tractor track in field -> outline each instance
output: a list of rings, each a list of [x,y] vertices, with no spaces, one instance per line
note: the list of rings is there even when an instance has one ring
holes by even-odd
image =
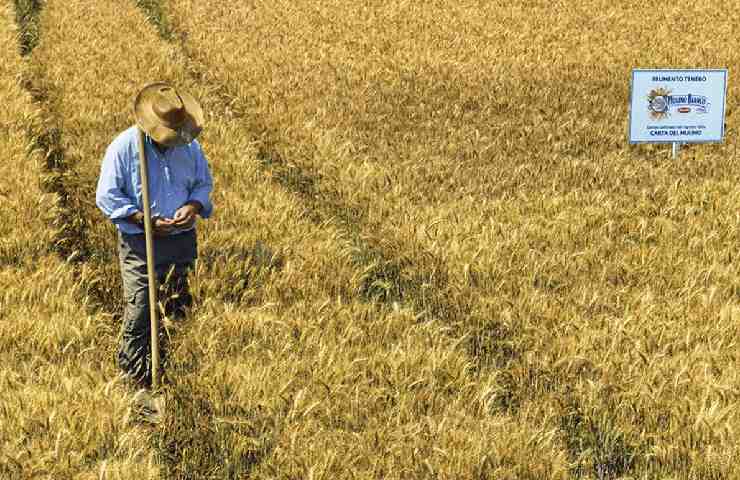
[[[54,226],[54,243],[47,249],[73,267],[83,288],[81,303],[86,303],[91,310],[105,313],[110,319],[109,337],[101,339],[112,363],[122,311],[121,285],[118,273],[118,262],[113,245],[101,242],[90,235],[91,224],[105,220],[97,211],[94,202],[97,172],[79,171],[84,163],[64,149],[64,121],[58,101],[61,93],[47,75],[43,64],[33,57],[34,49],[39,45],[40,35],[39,18],[46,2],[35,0],[15,0],[16,18],[19,28],[19,50],[27,60],[27,68],[22,72],[21,83],[41,112],[45,121],[26,132],[31,148],[39,150],[44,159],[41,183],[44,191],[55,195],[57,216]],[[149,438],[149,447],[170,475],[162,478],[192,478],[192,471],[205,472],[213,466],[209,459],[227,460],[229,442],[224,441],[223,435],[234,435],[256,437],[264,432],[256,427],[268,421],[251,412],[243,413],[254,421],[248,425],[219,425],[214,422],[214,408],[210,399],[198,392],[190,381],[170,384],[165,393],[168,399],[167,411],[173,410],[175,414],[165,415],[159,428],[153,430]],[[255,466],[272,447],[267,437],[264,448],[256,448],[244,454],[243,462]],[[191,456],[193,450],[199,454]]]
[[[511,342],[521,333],[495,318],[481,318],[471,309],[477,298],[461,298],[457,290],[453,299],[447,266],[430,254],[432,267],[408,274],[414,260],[402,254],[403,250],[389,240],[370,238],[362,233],[375,231],[376,227],[359,207],[348,202],[323,179],[320,172],[288,162],[281,153],[281,137],[277,129],[247,115],[244,101],[234,88],[209,75],[206,60],[198,56],[197,51],[189,47],[186,33],[181,31],[167,18],[159,0],[135,0],[163,39],[177,46],[187,61],[186,70],[196,83],[207,87],[217,100],[218,114],[228,114],[241,121],[259,145],[258,158],[262,170],[278,185],[301,200],[308,210],[308,217],[316,226],[333,219],[344,231],[354,247],[353,261],[359,270],[367,271],[359,295],[363,301],[391,304],[402,303],[411,306],[421,320],[439,320],[451,328],[450,337],[461,337],[464,324],[479,326],[473,335],[469,335],[463,345],[473,361],[477,375],[484,376],[492,369],[499,370],[499,383],[504,390],[491,405],[491,414],[497,411],[515,415],[523,401],[547,392],[557,392],[560,396],[560,428],[571,464],[571,472],[578,477],[593,474],[600,478],[615,478],[634,471],[635,460],[644,450],[645,445],[634,445],[622,437],[618,428],[601,427],[585,416],[584,409],[570,385],[557,384],[553,378],[555,373],[526,364],[523,351]],[[577,460],[587,450],[597,451],[601,461],[590,470],[583,467]],[[508,371],[513,364],[525,369],[527,381],[523,384]],[[607,446],[601,440],[615,436],[618,440]],[[424,252],[422,245],[414,250]]]
[[[288,162],[280,152],[281,139],[277,130],[247,115],[241,100],[235,90],[207,74],[208,67],[188,46],[185,34],[168,20],[158,0],[136,0],[137,4],[157,29],[162,39],[177,46],[188,63],[185,67],[191,78],[201,85],[206,86],[216,100],[220,115],[228,114],[244,124],[244,129],[259,142],[258,158],[260,167],[274,183],[298,198],[306,208],[308,217],[316,226],[332,220],[346,233],[353,247],[353,260],[358,269],[366,271],[358,295],[364,301],[408,305],[424,320],[440,320],[452,328],[451,335],[462,335],[457,329],[465,319],[475,318],[471,308],[472,298],[456,301],[450,299],[449,273],[447,267],[430,253],[425,254],[433,266],[420,272],[409,272],[415,260],[402,254],[402,249],[389,240],[369,238],[363,233],[376,231],[376,225],[369,221],[362,209],[344,200],[342,194],[329,186],[320,173]],[[513,358],[517,358],[519,353],[505,346],[515,333],[500,321],[478,323],[486,326],[477,337],[467,340],[468,351],[482,369],[489,365],[502,365]],[[424,252],[420,244],[415,251]]]
[[[39,35],[39,14],[42,8],[41,0],[14,0],[14,4],[16,17],[16,22],[20,29],[19,42],[20,54],[25,57],[31,53],[38,43]]]
[[[39,0],[14,0],[20,54],[25,58],[25,66],[20,75],[19,83],[39,110],[44,120],[29,127],[26,133],[30,149],[40,152],[43,159],[39,181],[43,191],[55,195],[55,217],[53,228],[53,243],[47,246],[47,252],[56,256],[71,267],[81,288],[79,301],[91,314],[104,313],[106,328],[97,328],[101,346],[100,351],[113,363],[123,304],[122,303],[120,277],[114,273],[118,267],[117,259],[111,245],[98,243],[89,235],[90,227],[94,222],[100,222],[94,202],[96,176],[79,171],[79,159],[67,152],[64,146],[64,124],[57,99],[60,93],[48,78],[45,65],[32,55],[43,34],[38,21],[46,2]],[[129,434],[132,430],[127,430],[121,438]],[[107,459],[102,464],[104,470]]]
[[[42,113],[45,121],[30,129],[27,134],[31,147],[40,151],[45,159],[41,184],[43,190],[56,196],[57,217],[54,222],[54,243],[49,247],[49,251],[56,253],[61,259],[73,265],[79,274],[82,264],[93,267],[96,272],[93,276],[81,276],[85,293],[91,307],[117,317],[121,308],[120,302],[111,302],[111,293],[117,299],[119,280],[102,272],[102,263],[111,261],[111,254],[108,250],[91,242],[88,232],[89,227],[94,220],[91,204],[84,199],[94,198],[95,186],[92,177],[85,176],[75,169],[77,161],[68,155],[63,145],[63,123],[58,106],[54,104],[54,87],[48,80],[43,66],[34,61],[31,54],[40,40],[39,17],[43,8],[43,2],[36,0],[15,0],[16,16],[20,32],[19,45],[21,55],[31,60],[21,77],[21,85],[29,94]]]
[[[207,90],[217,109],[216,116],[232,119],[242,125],[245,132],[259,140],[258,160],[260,169],[279,187],[298,199],[305,208],[307,218],[316,226],[332,221],[346,233],[352,247],[352,259],[357,268],[365,273],[357,295],[360,301],[390,305],[408,304],[422,320],[438,319],[452,326],[470,312],[466,306],[449,302],[443,292],[448,288],[446,268],[436,261],[434,270],[407,275],[406,270],[413,260],[392,253],[393,245],[368,242],[363,236],[363,231],[373,231],[364,213],[343,200],[340,193],[329,189],[318,173],[306,171],[286,161],[279,151],[279,135],[267,126],[253,121],[245,112],[238,99],[229,88],[208,75],[207,71],[189,50],[180,33],[168,22],[157,0],[135,0],[138,6],[157,29],[161,38],[177,47],[185,61],[184,70],[193,81]],[[156,441],[169,472],[178,479],[188,464],[197,470],[206,467],[178,456],[182,439],[174,433],[162,434]],[[507,355],[515,352],[487,348],[480,344],[484,341],[506,342],[504,330],[497,325],[478,338],[468,342],[468,353],[478,352],[472,358],[482,359],[481,352],[491,353],[505,351]],[[185,387],[177,390],[176,406],[186,416],[203,417],[201,399],[191,393],[197,389]],[[274,445],[269,438],[252,456],[237,461],[243,468],[242,474],[253,471],[266,459]],[[210,434],[197,440],[198,445],[209,442]],[[258,432],[245,432],[252,437]],[[211,455],[219,455],[219,451],[213,451]],[[213,448],[207,444],[202,448]]]

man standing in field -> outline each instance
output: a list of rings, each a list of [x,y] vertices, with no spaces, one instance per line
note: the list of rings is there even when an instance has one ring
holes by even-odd
[[[165,314],[180,319],[192,302],[186,277],[197,257],[196,220],[198,215],[207,219],[213,211],[209,197],[212,189],[212,180],[207,161],[196,138],[203,128],[203,111],[193,97],[165,83],[158,82],[145,86],[134,99],[134,114],[137,124],[122,132],[109,146],[104,156],[96,194],[96,204],[118,229],[118,252],[124,292],[124,310],[121,342],[118,353],[118,365],[126,377],[144,387],[152,385],[149,304],[141,178],[139,172],[138,139],[140,129],[146,134],[144,143],[149,175],[149,196],[154,236],[155,268],[159,280],[167,292]],[[163,365],[167,353],[163,347],[161,354]]]

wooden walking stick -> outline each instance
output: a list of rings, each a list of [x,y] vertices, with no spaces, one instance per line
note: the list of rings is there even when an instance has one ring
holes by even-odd
[[[155,271],[154,258],[153,229],[150,208],[148,173],[148,168],[145,150],[145,132],[139,127],[138,144],[143,200],[144,225],[146,245],[147,268],[149,295],[151,335],[151,359],[152,389],[158,388],[159,384],[159,338],[158,340],[159,327],[157,303],[157,279]]]

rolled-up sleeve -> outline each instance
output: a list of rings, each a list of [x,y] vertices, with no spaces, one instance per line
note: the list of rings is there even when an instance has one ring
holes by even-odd
[[[195,162],[195,180],[191,191],[189,195],[189,200],[194,200],[199,202],[203,207],[200,213],[201,217],[205,218],[209,218],[213,211],[213,206],[210,199],[210,195],[213,188],[212,178],[207,160],[198,142],[194,141],[191,147]]]
[[[120,153],[116,149],[109,148],[106,152],[102,163],[100,176],[98,180],[96,195],[96,204],[101,211],[114,223],[119,223],[123,221],[128,217],[139,210],[133,198],[126,192],[125,183],[123,159]]]

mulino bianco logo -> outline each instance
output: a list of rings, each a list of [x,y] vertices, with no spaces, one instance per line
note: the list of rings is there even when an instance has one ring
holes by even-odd
[[[690,94],[673,95],[671,91],[665,88],[658,88],[650,91],[647,97],[648,105],[648,110],[651,116],[655,120],[660,120],[668,117],[673,113],[688,113],[692,112],[702,114],[708,113],[710,108],[710,102],[706,96]]]

